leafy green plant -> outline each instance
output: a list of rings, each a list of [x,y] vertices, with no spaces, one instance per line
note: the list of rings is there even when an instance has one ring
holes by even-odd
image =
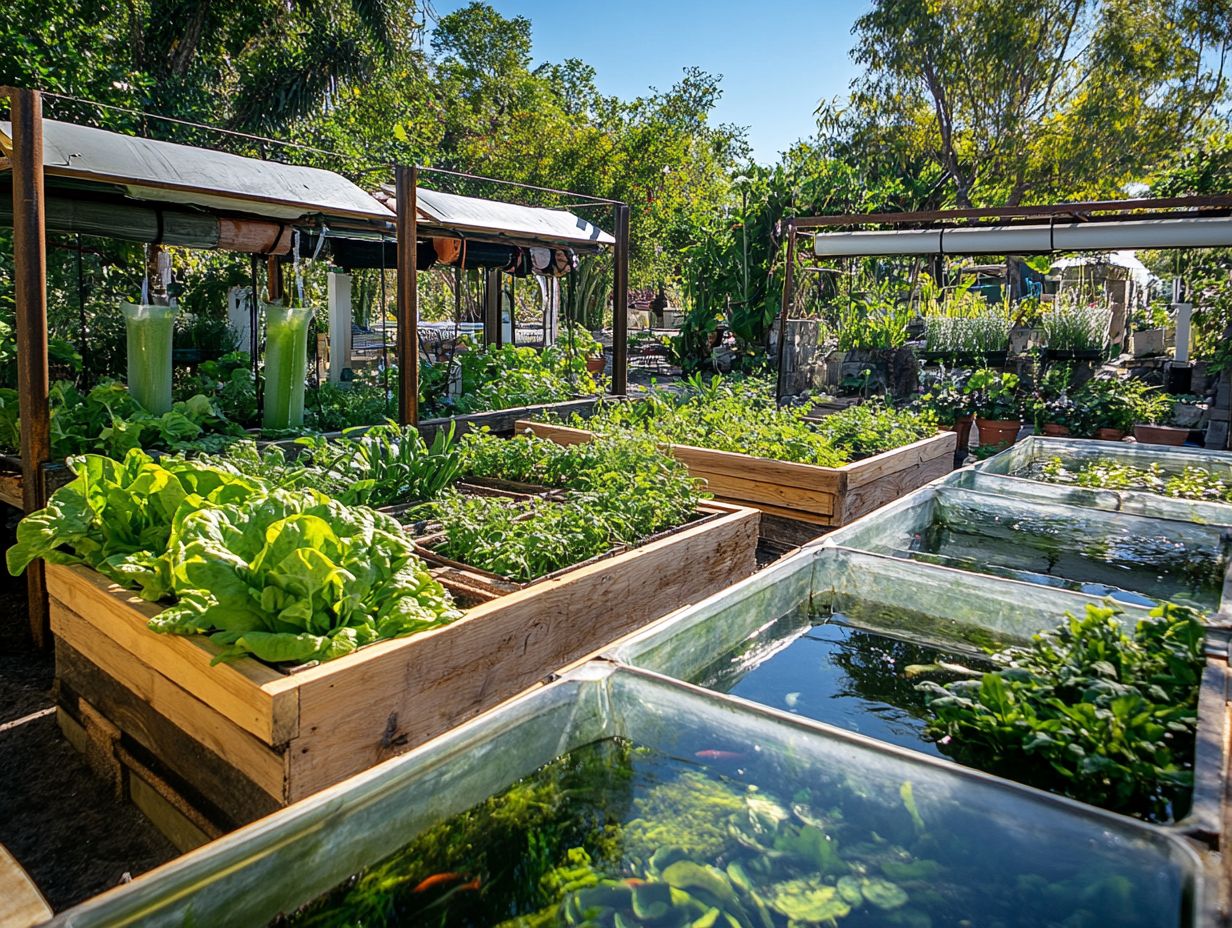
[[[416,429],[389,423],[330,440],[317,436],[300,437],[297,442],[304,450],[302,462],[317,471],[333,485],[339,487],[336,497],[344,503],[381,506],[414,501],[427,501],[437,498],[459,475],[463,464],[461,451],[453,442],[454,428],[438,431],[431,445],[427,445]]]
[[[506,440],[482,431],[468,434],[462,442],[466,473],[475,476],[497,478],[568,490],[563,500],[542,500],[513,504],[501,499],[447,496],[436,506],[446,537],[441,554],[524,582],[597,555],[617,544],[634,544],[659,531],[682,524],[692,518],[702,497],[686,466],[660,450],[652,439],[625,434],[602,436],[590,442],[566,446],[525,434]]]
[[[175,393],[177,399],[184,400],[198,394],[204,395],[212,400],[226,418],[234,422],[246,425],[255,423],[257,415],[256,398],[256,384],[249,353],[235,351],[216,359],[203,362],[177,382]]]
[[[1037,431],[1042,430],[1043,426],[1049,424],[1061,425],[1073,430],[1079,426],[1081,410],[1079,405],[1071,396],[1072,367],[1057,365],[1047,369],[1038,379],[1034,389],[1024,405]]]
[[[1141,381],[1115,376],[1094,377],[1072,396],[1079,408],[1076,434],[1091,436],[1100,428],[1111,428],[1123,432],[1130,432],[1145,410],[1149,415],[1153,402],[1147,398],[1152,389]]]
[[[1157,821],[1166,821],[1185,808],[1192,783],[1192,756],[1197,720],[1197,698],[1203,664],[1204,625],[1196,611],[1172,604],[1162,604],[1126,635],[1115,607],[1088,605],[1082,618],[1070,615],[1055,629],[1036,636],[1030,645],[992,655],[999,668],[974,679],[945,684],[922,683],[934,718],[929,727],[936,737],[947,737],[959,760],[1072,798]]]
[[[1044,463],[1031,475],[1047,482],[1084,487],[1147,492],[1170,497],[1203,501],[1232,503],[1232,482],[1220,478],[1207,469],[1196,466],[1187,466],[1178,473],[1168,473],[1157,462],[1141,468],[1112,460],[1097,460],[1082,463],[1072,469],[1065,466],[1060,458],[1054,458]]]
[[[1013,319],[991,308],[987,308],[981,314],[967,317],[938,315],[925,318],[925,350],[930,353],[957,356],[984,355],[1007,351]]]
[[[922,440],[936,434],[938,427],[937,418],[931,410],[896,408],[881,400],[872,400],[824,417],[816,429],[835,446],[854,459],[875,455]]]
[[[602,404],[590,419],[573,418],[572,424],[607,435],[629,429],[666,443],[689,445],[801,463],[837,467],[847,462],[847,456],[806,419],[807,411],[801,407],[776,407],[770,382],[754,378],[726,380],[717,376],[707,380],[695,375],[680,392],[655,391],[639,402]]]
[[[540,350],[528,347],[502,346],[480,346],[467,337],[462,343],[451,364],[458,367],[460,379],[460,395],[453,397],[442,395],[449,380],[449,370],[444,364],[435,366],[421,398],[424,418],[455,415],[564,401],[582,395],[600,393],[602,388],[586,368],[586,355],[579,352],[571,353],[561,344]]]
[[[205,635],[224,648],[215,661],[251,654],[271,663],[334,659],[374,640],[410,634],[459,617],[448,594],[431,576],[394,519],[363,507],[347,507],[312,490],[285,491],[219,466],[188,459],[157,462],[135,449],[121,463],[95,454],[72,460],[77,478],[54,494],[46,507],[19,523],[17,544],[7,554],[9,571],[17,575],[36,557],[60,564],[84,563],[150,600],[174,599],[174,603],[149,622],[153,631]]]
[[[913,403],[918,410],[931,413],[937,422],[947,426],[953,424],[958,420],[973,413],[972,398],[966,387],[971,372],[942,368],[938,373],[926,379],[924,392]]]
[[[1023,409],[1023,402],[1019,393],[1020,379],[1016,374],[999,372],[988,367],[973,372],[967,381],[966,388],[971,397],[972,409],[976,417],[988,420],[1012,421],[1021,419]]]
[[[223,436],[228,441],[244,432],[239,426],[227,419],[209,398],[200,394],[173,404],[171,410],[159,416],[153,415],[138,405],[122,383],[106,380],[84,394],[66,380],[52,384],[50,394],[52,455],[58,458],[86,452],[100,452],[120,459],[133,447],[174,451],[186,449],[210,435]]]

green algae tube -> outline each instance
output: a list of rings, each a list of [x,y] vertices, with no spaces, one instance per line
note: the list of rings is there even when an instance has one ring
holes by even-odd
[[[120,305],[125,320],[127,340],[127,377],[128,389],[134,400],[151,413],[159,415],[170,411],[172,404],[172,356],[173,332],[176,308],[171,306],[127,304]]]
[[[314,313],[311,308],[293,308],[267,304],[265,308],[266,318],[266,334],[263,427],[269,429],[282,429],[302,426],[307,369],[307,335]]]

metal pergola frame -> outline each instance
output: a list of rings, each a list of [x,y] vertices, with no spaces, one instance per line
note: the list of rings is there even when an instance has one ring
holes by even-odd
[[[787,325],[796,294],[795,271],[800,233],[816,236],[862,226],[889,226],[895,230],[910,228],[920,230],[970,229],[996,227],[1015,228],[1046,222],[1051,225],[1061,221],[1069,223],[1103,223],[1158,220],[1211,219],[1232,216],[1232,194],[1091,201],[1030,206],[938,210],[890,213],[839,214],[831,216],[792,217],[785,220],[787,247],[784,281],[778,326],[776,401],[782,402]],[[844,252],[847,257],[907,254],[919,257],[919,252],[893,252],[881,247],[864,253]],[[1076,250],[1097,251],[1102,249],[1087,248]],[[1225,244],[1232,247],[1232,236]],[[1052,249],[1044,249],[1041,253],[1050,253]]]
[[[399,376],[399,411],[402,424],[417,424],[419,420],[418,398],[419,362],[417,347],[419,335],[418,264],[417,246],[420,226],[432,231],[450,231],[445,227],[419,219],[418,200],[421,173],[433,172],[466,179],[579,198],[586,201],[577,205],[607,206],[613,210],[614,225],[613,262],[613,395],[624,395],[627,390],[627,330],[629,207],[624,202],[453,171],[412,165],[395,167],[395,190],[397,237],[397,357],[411,360],[407,370],[413,376]],[[511,237],[497,233],[488,234],[467,229],[464,236],[471,240],[510,243]],[[485,335],[490,338],[493,321],[485,312]],[[577,245],[563,240],[551,240],[546,244]],[[512,240],[525,244],[530,240],[524,236],[515,236]],[[501,324],[498,312],[494,325],[499,331]],[[401,268],[408,268],[410,273],[402,275]]]

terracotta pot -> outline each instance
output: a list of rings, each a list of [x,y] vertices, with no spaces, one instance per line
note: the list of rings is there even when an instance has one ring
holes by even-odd
[[[1097,440],[1110,441],[1115,441],[1119,442],[1125,438],[1125,432],[1114,428],[1101,428],[1096,430],[1095,437]]]
[[[969,445],[971,428],[973,420],[973,416],[968,416],[957,418],[953,424],[945,426],[945,430],[955,432],[957,437],[956,446],[958,450],[965,452]]]
[[[1071,434],[1070,428],[1068,426],[1056,423],[1047,423],[1042,426],[1042,433],[1047,436],[1058,437],[1065,437]]]
[[[592,357],[586,359],[586,366],[589,373],[594,374],[604,373],[606,365],[606,359],[603,357]]]
[[[1146,424],[1135,424],[1134,429],[1134,436],[1138,442],[1158,445],[1175,446],[1183,445],[1189,436],[1190,430],[1186,428]]]
[[[980,446],[998,446],[1007,447],[1015,443],[1022,426],[1021,420],[991,420],[976,418],[975,422],[978,430]]]

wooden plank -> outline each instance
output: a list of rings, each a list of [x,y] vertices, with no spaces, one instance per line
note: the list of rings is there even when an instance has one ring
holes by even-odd
[[[202,636],[158,635],[150,632],[145,623],[160,609],[113,584],[99,573],[80,566],[49,565],[48,576],[52,595],[66,607],[119,644],[134,659],[143,662],[267,744],[278,746],[292,740],[298,729],[298,709],[294,689],[283,685],[287,676],[255,660],[243,660],[211,666],[210,661],[221,650]]]
[[[822,515],[805,512],[801,510],[781,507],[770,504],[757,504],[756,507],[760,512],[788,519],[811,523],[827,528],[836,528],[840,524],[838,515]],[[732,505],[742,505],[740,500],[719,497],[717,501]]]
[[[213,836],[200,826],[199,822],[187,815],[135,770],[128,773],[128,790],[131,801],[181,853],[186,853],[211,841]]]
[[[531,586],[474,609],[454,625],[424,633],[407,642],[379,643],[347,659],[347,673],[334,672],[327,664],[300,673],[301,733],[290,754],[290,800],[299,799],[388,757],[407,750],[532,686],[549,672],[578,659],[652,619],[708,595],[753,572],[759,515],[754,510],[720,507],[727,510],[723,518],[683,530],[665,539]]]
[[[0,473],[0,501],[15,508],[20,511],[24,511],[22,479],[20,474]]]
[[[935,479],[944,476],[953,470],[952,442],[949,450],[937,457],[918,463],[911,467],[892,473],[883,474],[879,480],[848,491],[842,500],[841,524],[846,525],[855,519],[876,509]]]
[[[900,447],[848,465],[845,469],[848,475],[847,484],[848,491],[868,484],[911,467],[942,457],[953,457],[956,446],[956,434],[952,432],[939,432],[934,435],[911,444]]]
[[[831,516],[837,508],[837,499],[834,492],[818,491],[759,480],[748,477],[734,477],[721,473],[709,473],[700,468],[689,468],[692,475],[705,481],[707,489],[719,499],[733,500],[744,505],[755,504],[759,507],[764,503],[788,510],[798,510],[822,516]]]
[[[105,679],[127,689],[142,707],[151,707],[163,719],[175,719],[174,727],[236,769],[243,771],[250,781],[280,803],[285,795],[285,758],[144,663],[133,660],[129,653],[54,598],[52,602],[52,631],[65,646],[64,653],[75,652],[99,670]],[[151,720],[143,711],[134,715],[127,708],[133,702],[98,679],[66,660],[61,672],[58,653],[57,677],[73,675],[73,688],[105,714],[125,732],[157,753],[156,742],[169,737],[157,719]],[[87,683],[96,684],[86,690]]]
[[[42,895],[37,886],[4,845],[0,844],[0,928],[26,928],[43,923],[52,917],[53,911]]]

